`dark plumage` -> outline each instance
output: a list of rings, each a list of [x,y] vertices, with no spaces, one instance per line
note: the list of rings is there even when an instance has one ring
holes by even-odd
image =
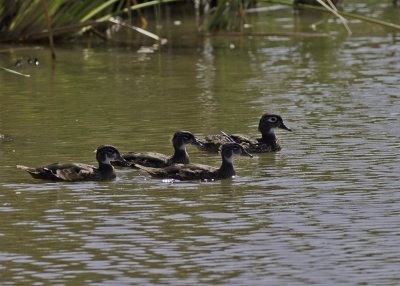
[[[198,137],[200,142],[204,145],[199,149],[211,152],[218,152],[223,144],[233,141],[241,145],[249,152],[255,153],[272,152],[282,150],[279,142],[273,130],[276,128],[284,129],[288,131],[292,130],[285,125],[281,116],[267,113],[262,116],[260,120],[258,129],[262,136],[261,138],[252,138],[247,136],[241,135],[231,135],[227,136],[223,134],[217,135],[210,135],[202,137]]]
[[[132,152],[121,155],[128,163],[131,167],[135,167],[135,164],[139,164],[143,166],[158,168],[163,168],[175,164],[189,164],[189,157],[185,145],[190,144],[201,146],[201,144],[191,132],[185,131],[179,131],[174,134],[172,139],[172,143],[174,150],[174,154],[171,156],[153,152],[149,152],[139,153]],[[122,166],[120,162],[113,162],[113,165]]]
[[[239,155],[253,157],[242,146],[236,143],[228,143],[223,145],[221,151],[222,163],[219,169],[217,168],[205,165],[195,164],[177,164],[163,168],[153,168],[136,165],[136,167],[149,173],[151,176],[161,178],[166,178],[182,180],[213,180],[230,178],[236,175],[233,165],[233,155]]]
[[[110,162],[114,160],[124,161],[119,152],[115,147],[108,145],[102,145],[96,149],[96,159],[99,163],[99,167],[80,163],[70,163],[62,164],[56,163],[38,168],[34,168],[18,165],[16,167],[27,171],[34,179],[40,179],[58,181],[88,181],[92,180],[96,181],[101,180],[110,180],[116,177],[114,170]]]

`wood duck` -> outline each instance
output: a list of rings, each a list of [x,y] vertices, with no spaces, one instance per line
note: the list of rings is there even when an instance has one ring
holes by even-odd
[[[261,132],[262,136],[261,138],[251,138],[247,136],[241,135],[227,135],[226,133],[218,135],[209,135],[198,139],[204,145],[199,149],[211,152],[217,152],[221,147],[221,145],[231,141],[238,143],[244,147],[247,151],[253,153],[257,153],[272,152],[281,150],[279,139],[275,135],[274,129],[277,128],[283,129],[289,131],[293,131],[285,125],[282,120],[281,116],[273,114],[266,113],[261,117],[258,128],[259,132]]]
[[[189,164],[189,157],[185,145],[188,144],[196,145],[200,147],[201,144],[191,132],[185,131],[179,131],[174,134],[172,139],[172,143],[174,150],[174,154],[171,156],[153,152],[148,152],[140,153],[130,152],[121,156],[129,163],[131,167],[135,168],[135,163],[143,166],[157,168],[161,168],[169,166],[175,164]],[[118,162],[113,162],[114,165],[119,166],[125,166]]]
[[[125,162],[117,149],[110,145],[102,145],[97,148],[96,153],[96,159],[99,163],[99,167],[80,163],[68,163],[62,164],[56,163],[38,168],[34,168],[18,165],[16,167],[27,171],[34,179],[40,179],[58,181],[90,181],[111,180],[116,177],[113,166],[111,165],[111,161],[117,160],[123,162]]]
[[[233,155],[239,155],[253,157],[242,146],[236,143],[227,143],[222,146],[221,151],[222,163],[219,168],[198,164],[177,164],[162,168],[152,168],[139,165],[136,165],[136,167],[149,173],[151,176],[159,178],[165,178],[181,180],[213,180],[230,178],[236,175],[233,165]]]

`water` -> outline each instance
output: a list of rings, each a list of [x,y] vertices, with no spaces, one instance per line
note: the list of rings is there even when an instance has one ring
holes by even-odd
[[[1,100],[0,127],[0,207],[0,280],[2,285],[134,285],[220,285],[397,285],[400,278],[400,252],[398,247],[400,206],[399,103],[400,54],[399,33],[355,22],[350,23],[355,35],[348,38],[339,24],[327,25],[333,37],[300,39],[269,37],[239,38],[197,38],[183,20],[183,26],[168,26],[169,44],[152,53],[137,53],[137,46],[97,45],[70,45],[57,48],[58,60],[53,70],[46,50],[15,50],[0,53],[1,65],[5,66],[18,58],[39,57],[41,64],[38,69],[25,65],[19,71],[31,74],[31,79],[0,72]],[[170,139],[175,130],[184,129],[197,134],[217,133],[221,130],[257,135],[258,119],[265,112],[276,112],[294,132],[276,131],[284,146],[281,152],[234,160],[238,175],[235,179],[216,182],[169,183],[150,178],[137,170],[117,170],[118,178],[113,182],[49,183],[34,180],[14,166],[18,164],[37,166],[58,161],[95,163],[93,150],[100,144],[113,144],[123,151],[146,151],[171,152]],[[293,31],[295,23],[308,32],[308,24],[321,16],[294,18],[290,9],[281,9],[278,18],[264,18],[262,14],[251,18],[255,27],[277,23],[285,29]],[[355,9],[394,21],[398,11],[387,2],[377,7],[352,3],[348,9]],[[191,161],[217,166],[221,161],[218,156],[201,152],[189,146]]]

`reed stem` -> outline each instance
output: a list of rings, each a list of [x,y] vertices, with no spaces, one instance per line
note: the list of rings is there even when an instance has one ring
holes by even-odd
[[[48,5],[48,4],[47,0],[42,0],[42,1],[44,8],[46,20],[47,27],[47,31],[49,43],[50,47],[51,55],[53,62],[56,60],[56,56],[54,44],[53,34],[52,29],[51,18],[49,14]]]

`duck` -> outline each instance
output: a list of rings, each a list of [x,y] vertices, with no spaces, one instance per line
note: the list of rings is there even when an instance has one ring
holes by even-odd
[[[232,135],[222,132],[222,134],[214,135],[209,135],[201,137],[198,137],[203,146],[198,148],[201,150],[211,152],[218,152],[223,144],[230,142],[234,142],[238,143],[244,147],[247,152],[254,153],[275,152],[281,150],[280,140],[276,137],[274,130],[277,128],[292,131],[292,129],[288,128],[284,123],[282,117],[276,114],[266,113],[262,115],[262,116],[259,122],[258,131],[262,134],[261,138],[253,138],[243,135]]]
[[[235,177],[236,173],[233,164],[233,155],[238,155],[250,157],[254,157],[249,153],[238,143],[227,143],[222,146],[221,151],[222,163],[219,168],[200,164],[177,164],[162,168],[155,168],[147,167],[136,164],[137,168],[146,172],[153,177],[165,179],[174,179],[182,181],[193,180],[212,181]]]
[[[190,163],[188,154],[185,145],[190,144],[195,145],[201,147],[202,145],[192,133],[188,131],[178,131],[174,133],[171,141],[174,149],[174,154],[170,156],[164,154],[153,152],[147,152],[141,153],[131,152],[121,155],[127,163],[128,161],[128,166],[135,168],[136,164],[143,166],[157,168],[161,168],[173,165],[174,164],[186,164]],[[116,166],[125,166],[124,163],[118,162],[112,162]]]
[[[54,181],[94,181],[111,180],[117,178],[113,167],[110,162],[118,160],[118,161],[125,162],[119,151],[114,147],[110,145],[100,145],[96,151],[96,159],[98,162],[99,166],[97,167],[91,165],[80,163],[55,163],[45,166],[34,168],[18,165],[17,168],[24,170],[30,174],[33,178]]]

